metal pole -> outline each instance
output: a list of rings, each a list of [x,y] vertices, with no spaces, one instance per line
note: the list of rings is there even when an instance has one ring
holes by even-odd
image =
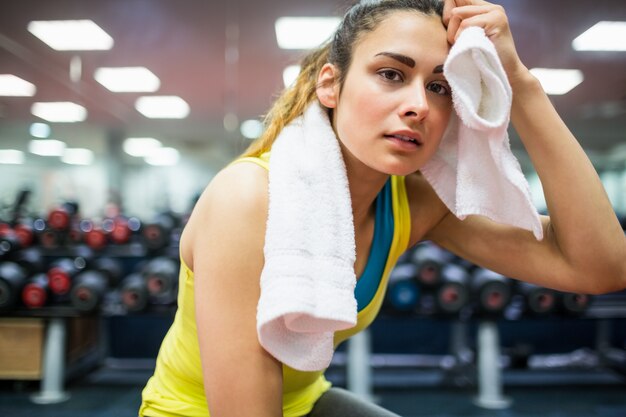
[[[502,395],[502,383],[500,363],[500,355],[499,336],[496,323],[492,321],[481,321],[479,325],[478,334],[478,375],[479,393],[473,402],[480,407],[490,409],[503,409],[507,408],[511,405],[512,400]]]
[[[367,329],[349,338],[347,352],[347,386],[348,390],[356,394],[369,401],[373,401],[372,377],[371,368],[371,354],[370,333]]]
[[[43,377],[40,392],[31,396],[31,401],[38,404],[51,404],[66,401],[70,397],[69,393],[64,391],[65,367],[66,324],[65,318],[51,318],[48,324],[44,345],[43,360]]]

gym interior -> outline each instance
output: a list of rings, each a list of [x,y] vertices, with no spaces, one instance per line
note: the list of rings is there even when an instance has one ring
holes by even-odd
[[[111,0],[25,0],[2,3],[0,20],[0,416],[137,417],[143,387],[152,374],[159,347],[176,313],[179,271],[179,239],[199,195],[217,172],[239,155],[262,131],[263,116],[281,90],[293,82],[300,58],[329,34],[302,21],[283,38],[287,18],[328,17],[325,28],[333,26],[351,2],[336,0],[297,1]],[[597,295],[567,293],[520,282],[473,264],[427,241],[407,250],[391,273],[381,313],[370,327],[339,347],[325,376],[328,380],[405,417],[548,417],[626,417],[626,291]],[[507,12],[520,58],[538,75],[553,70],[541,83],[560,115],[574,133],[599,174],[622,228],[626,228],[626,5],[623,0],[570,1],[496,0]],[[534,204],[541,214],[548,210],[539,179],[514,129],[509,130],[511,147],[530,186]],[[73,34],[47,39],[44,24],[49,21],[77,21],[96,26],[100,45],[86,46],[87,35]],[[601,46],[590,45],[585,31],[606,22],[617,34],[600,36]],[[293,45],[301,33],[320,35],[308,45]],[[46,103],[63,102],[68,113],[46,107]],[[125,66],[129,73],[114,73]]]

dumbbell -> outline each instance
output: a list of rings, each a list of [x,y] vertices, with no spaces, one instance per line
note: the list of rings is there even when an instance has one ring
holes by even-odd
[[[49,211],[47,218],[47,223],[52,230],[61,231],[69,231],[71,223],[71,219],[77,212],[77,206],[69,204],[64,204]]]
[[[411,263],[404,263],[396,265],[390,274],[388,286],[385,299],[385,305],[389,308],[385,309],[393,313],[408,313],[415,312],[419,302],[420,296],[420,289],[416,280],[417,266]]]
[[[133,235],[139,231],[141,227],[141,221],[135,217],[128,218],[123,216],[118,216],[114,218],[105,219],[102,223],[102,228],[107,234],[108,238],[111,243],[119,245],[129,243]]]
[[[124,278],[120,286],[121,301],[125,308],[130,312],[135,312],[142,311],[147,307],[149,299],[149,294],[147,284],[143,276],[138,273],[133,273]]]
[[[175,228],[179,227],[179,220],[173,215],[169,213],[161,213],[153,221],[144,225],[141,233],[145,243],[146,248],[150,251],[156,251],[162,249],[170,245],[171,240],[171,236]]]
[[[588,308],[591,300],[589,295],[583,294],[574,293],[566,292],[560,292],[559,295],[559,304],[560,310],[566,314],[575,315],[580,315],[584,313]]]
[[[14,309],[17,305],[23,288],[26,282],[26,275],[24,270],[17,264],[13,262],[0,262],[0,311],[6,311]]]
[[[57,249],[65,244],[65,236],[63,232],[51,228],[45,220],[40,218],[38,218],[33,221],[33,228],[35,235],[36,239],[40,246],[46,249]]]
[[[102,272],[91,270],[84,270],[75,276],[70,293],[70,301],[73,307],[80,311],[89,312],[96,310],[101,304],[109,288],[107,276]]]
[[[512,292],[510,279],[500,274],[485,268],[478,268],[472,273],[471,290],[476,302],[477,312],[487,314],[501,314],[509,303],[512,297]]]
[[[91,220],[87,219],[82,219],[79,224],[79,228],[83,236],[83,240],[87,246],[93,249],[98,251],[103,249],[107,246],[108,242],[107,234],[102,228],[98,226]]]
[[[444,265],[448,263],[452,258],[452,254],[436,245],[431,243],[423,243],[414,248],[412,257],[412,261],[417,267],[417,280],[419,284],[425,287],[437,287],[441,282],[441,271]]]
[[[29,247],[33,244],[35,239],[32,225],[25,223],[20,223],[16,224],[12,227],[5,223],[1,229],[0,227],[0,257],[4,254],[17,251],[23,248]]]
[[[446,314],[456,314],[460,312],[462,308],[469,304],[470,296],[470,276],[466,269],[456,264],[449,263],[443,266],[441,270],[441,284],[436,290],[435,302],[437,311]]]
[[[8,229],[0,234],[0,259],[5,258],[11,254],[21,249],[22,245],[20,240],[15,232],[11,229]]]
[[[39,273],[28,279],[22,290],[22,301],[25,306],[29,308],[40,308],[46,305],[50,297],[50,290],[47,276],[43,273]]]
[[[146,280],[148,291],[155,302],[161,302],[168,303],[172,301],[176,298],[176,291],[178,283],[178,277],[179,267],[178,263],[171,259],[166,257],[157,257],[148,261],[145,266],[143,272],[144,279]]]
[[[47,273],[47,275],[51,292],[56,295],[67,295],[72,287],[72,282],[76,275],[85,267],[80,261],[78,267],[73,259],[69,258],[61,258],[51,263]]]
[[[35,243],[35,233],[33,227],[33,219],[27,218],[22,220],[13,226],[13,230],[17,236],[20,242],[21,248],[27,248],[31,246]]]
[[[528,313],[532,315],[544,315],[554,312],[556,305],[556,296],[555,291],[538,285],[519,281],[516,286],[517,292],[523,295],[525,308]]]

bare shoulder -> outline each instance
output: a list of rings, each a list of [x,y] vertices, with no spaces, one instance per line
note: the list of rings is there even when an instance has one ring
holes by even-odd
[[[193,248],[203,236],[211,235],[221,240],[226,239],[229,235],[244,234],[250,238],[264,236],[268,202],[268,175],[267,170],[257,164],[246,162],[240,162],[226,167],[217,174],[203,192],[192,213],[181,238],[181,253],[187,265],[193,266]]]
[[[207,187],[205,192],[199,201],[201,208],[204,204],[213,205],[219,203],[230,205],[239,205],[243,203],[241,209],[254,208],[249,206],[250,203],[261,203],[267,199],[268,174],[267,170],[256,164],[248,162],[240,162],[226,167],[217,174]]]
[[[418,171],[405,177],[405,181],[411,216],[411,234],[409,247],[424,239],[428,234],[444,217],[449,211],[428,182],[422,174]]]

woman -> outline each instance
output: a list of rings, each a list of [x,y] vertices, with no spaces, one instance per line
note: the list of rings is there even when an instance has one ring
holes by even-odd
[[[626,287],[626,248],[623,234],[593,166],[551,105],[537,80],[530,74],[517,55],[503,8],[480,0],[384,0],[359,3],[349,11],[331,44],[308,55],[296,85],[282,94],[270,112],[266,132],[237,163],[229,165],[214,178],[198,202],[181,239],[181,278],[178,313],[159,353],[156,370],[143,393],[142,416],[172,416],[230,416],[392,416],[389,412],[356,398],[324,381],[322,372],[300,372],[283,365],[260,346],[255,325],[268,205],[268,153],[279,132],[316,100],[327,109],[347,170],[354,222],[356,246],[355,274],[360,278],[371,258],[380,256],[374,236],[377,200],[383,192],[392,193],[411,221],[410,227],[397,226],[410,246],[428,239],[475,263],[514,278],[565,291],[597,294]],[[452,111],[451,91],[440,68],[459,33],[468,26],[482,26],[496,48],[513,90],[512,120],[542,180],[551,217],[542,217],[545,238],[538,242],[530,232],[473,216],[461,221],[450,213],[418,171],[436,151]],[[356,328],[334,334],[337,344],[371,322],[378,311],[388,268],[378,272],[375,290],[366,307],[360,308]],[[390,177],[401,178],[401,186],[385,192]],[[388,248],[383,255],[391,265],[400,254]]]

